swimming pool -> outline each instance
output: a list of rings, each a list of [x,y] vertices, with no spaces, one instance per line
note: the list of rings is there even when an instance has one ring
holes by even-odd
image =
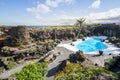
[[[75,45],[76,48],[84,52],[91,52],[99,50],[103,50],[107,48],[107,47],[104,43],[103,45],[103,41],[102,43],[100,38],[91,38],[89,39],[88,39],[84,41],[82,41],[82,42]]]

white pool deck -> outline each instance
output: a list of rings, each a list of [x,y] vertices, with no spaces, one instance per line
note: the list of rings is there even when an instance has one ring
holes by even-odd
[[[120,52],[120,48],[117,47],[110,43],[105,43],[104,41],[105,46],[106,44],[108,48],[103,50],[102,50],[104,54],[119,54]],[[71,45],[71,43],[62,44],[62,43],[57,46],[59,47],[63,47],[74,52],[78,51],[80,49],[75,48],[75,46]],[[93,51],[95,52],[84,52],[84,54],[99,54],[99,52],[97,51]],[[78,41],[72,42],[72,44],[77,44],[83,41],[80,39],[76,40]],[[92,36],[94,37],[98,37],[102,39],[106,39],[108,37],[104,36]],[[91,38],[89,37],[85,38],[87,39]]]

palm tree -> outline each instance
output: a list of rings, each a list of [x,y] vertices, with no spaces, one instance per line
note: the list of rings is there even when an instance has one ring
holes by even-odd
[[[78,38],[79,35],[85,23],[85,18],[81,18],[77,20],[75,24],[76,28],[77,26],[79,30],[80,29],[76,37]]]

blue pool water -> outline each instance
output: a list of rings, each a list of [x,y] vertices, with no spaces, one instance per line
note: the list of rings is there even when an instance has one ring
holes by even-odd
[[[104,42],[100,42],[102,41],[98,38],[91,38],[89,39],[88,39],[84,41],[83,41],[80,43],[74,46],[76,47],[76,48],[84,52],[93,52],[94,51],[106,49],[108,47],[104,44],[102,43]]]

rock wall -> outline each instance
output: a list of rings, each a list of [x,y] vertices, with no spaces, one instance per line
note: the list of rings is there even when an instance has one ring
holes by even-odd
[[[51,39],[53,40],[57,39],[61,40],[65,39],[63,40],[68,39],[74,39],[76,36],[78,32],[78,29],[72,29],[74,28],[70,29],[54,29],[48,30],[50,29],[46,30],[48,29],[44,30],[38,30],[36,31],[31,29],[29,32],[30,32],[30,36],[36,41],[38,40],[43,41]]]
[[[114,36],[119,37],[120,35],[120,26],[119,25],[111,24],[106,24],[99,26],[95,28],[93,32],[94,32],[95,36],[96,34],[99,35],[103,35],[110,36]]]
[[[30,38],[28,30],[26,26],[19,26],[15,27],[11,27],[8,31],[8,35],[11,37],[9,37],[9,41],[11,45],[16,45],[14,44],[19,43],[28,44],[30,42]]]

